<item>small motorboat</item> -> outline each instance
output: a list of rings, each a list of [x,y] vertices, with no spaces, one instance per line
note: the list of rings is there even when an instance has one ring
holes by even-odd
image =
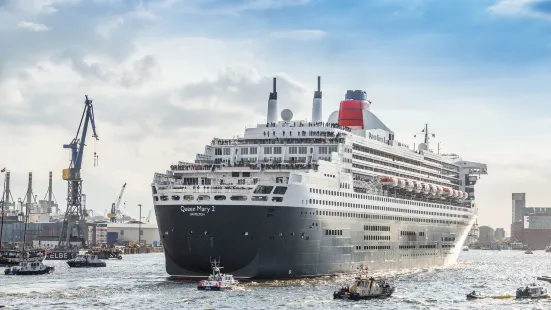
[[[24,260],[20,262],[20,265],[8,268],[4,270],[5,275],[35,275],[48,274],[54,271],[54,267],[44,265],[41,261],[28,261]]]
[[[546,246],[545,248],[545,252],[551,252],[551,246]]]
[[[466,295],[466,296],[468,300],[478,299],[482,299],[485,297],[483,296],[478,292],[474,291],[470,293]]]
[[[539,286],[534,283],[523,288],[523,287],[518,288],[516,292],[516,298],[519,299],[527,298],[530,299],[540,299],[549,298],[549,295],[546,288]]]
[[[469,251],[469,247],[467,246],[463,246],[462,249],[462,251]]]
[[[360,271],[359,275],[356,276],[351,286],[342,288],[333,292],[333,299],[344,299],[357,300],[364,299],[387,298],[393,294],[395,290],[395,286],[390,279],[382,277],[368,277],[367,274]]]
[[[86,267],[106,267],[106,263],[103,261],[99,259],[97,255],[89,254],[79,254],[74,258],[67,261],[67,264],[71,267],[79,268]]]
[[[211,262],[212,274],[205,280],[200,281],[198,286],[198,290],[219,291],[226,290],[230,290],[239,283],[238,281],[233,278],[233,275],[221,273],[221,269],[224,267],[220,267],[218,262],[215,260]]]
[[[533,252],[529,249],[525,251],[525,254],[533,254]]]

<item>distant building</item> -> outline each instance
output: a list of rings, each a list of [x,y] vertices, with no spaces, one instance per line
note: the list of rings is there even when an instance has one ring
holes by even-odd
[[[513,193],[512,196],[512,223],[515,223],[519,221],[522,221],[525,213],[526,203],[526,194],[524,193]]]
[[[496,228],[495,233],[495,238],[497,241],[501,241],[505,239],[505,232],[504,228]]]
[[[512,211],[511,234],[511,238],[514,240],[518,240],[522,239],[522,229],[519,230],[519,227],[517,223],[522,223],[524,222],[524,218],[526,205],[526,193],[512,193]],[[523,223],[521,227],[523,228]]]
[[[471,228],[465,241],[465,245],[469,246],[470,245],[476,244],[479,242],[479,238],[480,234],[479,231],[479,227],[477,223],[475,223]]]
[[[480,226],[479,229],[479,244],[482,246],[490,246],[494,241],[495,243],[495,234],[494,229],[488,226]]]

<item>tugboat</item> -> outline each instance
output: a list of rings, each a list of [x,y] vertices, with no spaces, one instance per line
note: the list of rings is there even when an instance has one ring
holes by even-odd
[[[367,273],[363,273],[362,270],[367,270],[360,266],[360,273],[356,277],[351,287],[344,287],[333,293],[333,299],[343,299],[358,300],[363,299],[386,298],[390,297],[395,292],[395,287],[393,283],[386,278],[380,277],[367,277]]]
[[[54,271],[54,267],[44,265],[41,261],[37,262],[28,262],[24,260],[20,262],[20,265],[8,268],[4,270],[5,275],[37,275],[46,274],[50,273]]]
[[[211,262],[212,270],[212,274],[205,280],[200,281],[198,286],[198,290],[220,291],[225,290],[231,290],[234,286],[240,283],[232,277],[234,276],[229,274],[223,274],[220,270],[224,267],[220,267],[218,262],[215,260]]]
[[[87,254],[79,254],[74,258],[67,261],[67,264],[71,267],[76,267],[74,268],[83,267],[106,267],[106,263],[100,259],[99,260],[97,255]]]
[[[526,298],[531,299],[542,299],[549,298],[549,295],[546,288],[544,288],[533,283],[523,288],[523,287],[518,288],[516,292],[516,298],[518,299],[522,299]]]

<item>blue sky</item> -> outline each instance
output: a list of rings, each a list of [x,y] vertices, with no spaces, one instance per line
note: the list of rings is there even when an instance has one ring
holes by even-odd
[[[488,163],[490,175],[480,181],[477,194],[481,223],[508,229],[510,220],[510,193],[526,191],[530,206],[548,206],[546,191],[551,185],[550,147],[546,144],[551,132],[551,109],[547,108],[551,92],[551,0],[374,0],[368,1],[336,0],[166,0],[134,1],[112,0],[0,0],[0,107],[5,112],[0,115],[1,143],[14,149],[1,160],[12,172],[15,186],[24,193],[27,171],[33,170],[39,194],[45,186],[47,170],[59,171],[68,164],[69,154],[60,147],[73,136],[84,93],[95,99],[99,135],[102,139],[96,148],[102,159],[100,167],[92,167],[92,149],[85,160],[87,197],[91,208],[103,213],[115,199],[122,184],[128,180],[127,195],[128,205],[149,204],[151,200],[144,188],[150,182],[153,171],[162,171],[172,162],[193,158],[212,137],[242,134],[244,127],[264,121],[271,76],[280,76],[280,108],[290,108],[300,117],[309,117],[316,75],[322,75],[325,118],[335,109],[347,89],[365,89],[373,102],[373,109],[404,143],[415,144],[413,134],[429,121],[443,150],[463,155],[464,159]],[[66,186],[60,179],[55,181],[57,195],[62,198]],[[137,217],[137,208],[126,211]]]

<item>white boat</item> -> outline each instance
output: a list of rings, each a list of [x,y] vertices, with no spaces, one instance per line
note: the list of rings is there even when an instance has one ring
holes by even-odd
[[[380,277],[370,277],[365,273],[360,272],[358,276],[356,276],[351,286],[349,287],[343,288],[333,293],[333,299],[343,299],[358,300],[363,299],[386,298],[390,297],[395,292],[395,286],[389,279]]]
[[[238,281],[233,278],[233,275],[220,273],[222,268],[218,264],[220,263],[215,260],[211,262],[212,270],[212,274],[205,280],[200,281],[198,286],[198,290],[210,290],[214,291],[229,290],[233,289],[233,287],[239,283]]]
[[[33,261],[29,262],[24,260],[19,263],[19,265],[8,268],[4,271],[5,275],[35,275],[46,274],[50,273],[54,271],[54,267],[44,265],[41,261]]]
[[[464,251],[469,251],[469,247],[467,246],[463,246],[462,249]]]
[[[516,298],[518,299],[523,298],[536,299],[549,298],[549,295],[547,289],[537,285],[534,283],[527,286],[518,288],[516,292]]]
[[[533,254],[533,252],[529,249],[525,251],[525,254]]]
[[[551,246],[546,246],[545,248],[545,252],[551,252]]]
[[[106,263],[103,261],[99,259],[97,255],[89,254],[79,254],[74,258],[67,261],[67,264],[71,267],[106,267]]]

